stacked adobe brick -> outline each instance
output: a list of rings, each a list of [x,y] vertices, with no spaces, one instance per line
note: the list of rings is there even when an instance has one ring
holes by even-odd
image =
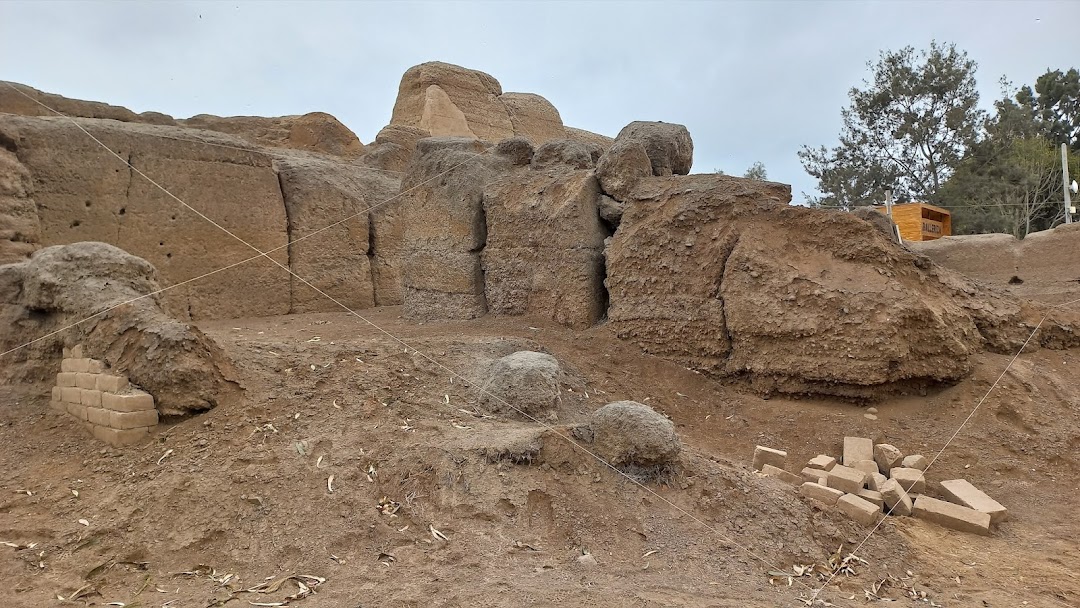
[[[149,434],[150,430],[158,424],[158,415],[152,395],[130,385],[127,377],[110,372],[102,361],[84,356],[82,345],[78,345],[70,349],[65,348],[61,369],[52,393],[51,406],[76,418],[95,438],[115,446],[129,445],[138,442]]]

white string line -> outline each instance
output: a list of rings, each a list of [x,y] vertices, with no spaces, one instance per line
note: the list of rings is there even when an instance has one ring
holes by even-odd
[[[752,557],[774,570],[780,570],[770,562],[724,534],[714,527],[645,485],[554,427],[536,418],[498,396],[484,389],[480,384],[449,368],[430,357],[323,291],[287,267],[194,208],[134,167],[125,159],[96,138],[74,120],[35,100],[39,104],[51,111],[67,118],[99,145],[157,188],[219,229],[259,254],[253,258],[264,257],[315,291],[373,328],[425,360],[449,374],[477,387],[479,392],[512,409],[534,423],[564,440],[640,488],[717,535],[727,542],[739,548]],[[463,165],[477,157],[473,157],[457,166]],[[806,583],[798,581],[804,586],[812,590]]]
[[[240,261],[149,293],[115,304],[71,324],[43,335],[26,343],[0,353],[1,357],[31,345],[54,335],[75,327],[117,308],[145,298],[154,296],[184,285],[238,266],[288,247],[374,210],[432,181],[440,178],[459,167],[469,163],[488,152],[490,148],[483,152],[474,154],[474,156],[453,166],[446,170],[400,192],[381,202],[284,244]],[[13,86],[16,91],[43,107],[71,121],[81,130],[130,168],[137,171],[128,161],[111,150],[70,117],[56,111],[35,99],[26,95]],[[239,150],[250,152],[256,151],[229,146]],[[163,190],[161,186],[146,178]]]
[[[1004,377],[1038,331],[1050,313],[1048,309],[1031,333],[1017,352],[1011,359],[1005,368],[978,402],[974,408],[928,464],[926,468],[920,472],[918,478],[903,490],[907,492],[919,482],[923,480],[926,473],[933,465],[976,413],[984,402]],[[851,551],[851,555],[855,555],[870,538],[880,527],[895,508],[895,504],[877,523],[867,536]],[[821,591],[828,586],[839,571],[833,573],[827,581],[813,593],[811,600],[816,600]],[[1080,301],[1080,298],[1051,307],[1063,307]]]

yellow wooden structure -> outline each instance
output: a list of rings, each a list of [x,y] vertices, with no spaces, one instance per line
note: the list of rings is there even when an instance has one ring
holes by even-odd
[[[894,204],[892,208],[893,220],[898,227],[902,238],[906,241],[928,241],[951,235],[951,215],[949,211],[943,208],[924,203]],[[876,206],[876,210],[882,213],[887,213],[886,206]]]

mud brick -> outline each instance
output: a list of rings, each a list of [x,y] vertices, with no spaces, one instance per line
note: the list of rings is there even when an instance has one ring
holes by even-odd
[[[77,387],[77,374],[73,372],[62,372],[57,374],[57,378],[56,385],[62,387]]]
[[[824,455],[817,455],[808,462],[808,467],[827,471],[831,470],[836,464],[836,459],[830,456]]]
[[[86,359],[87,363],[88,372],[93,373],[101,373],[105,372],[105,366],[104,362],[96,359]]]
[[[94,437],[115,447],[130,445],[136,443],[149,435],[149,429],[145,427],[132,429],[118,429],[94,425],[93,430]]]
[[[110,426],[110,411],[103,408],[93,407],[88,407],[87,411],[88,417],[88,421],[95,425],[104,426]]]
[[[951,529],[985,535],[989,535],[991,515],[963,506],[925,496],[920,496],[914,501],[913,513],[915,517],[926,520]]]
[[[51,390],[51,401],[63,401],[62,392],[62,386],[54,386]]]
[[[81,404],[73,403],[67,403],[66,406],[68,414],[79,420],[88,420],[87,407]]]
[[[850,467],[866,472],[868,476],[879,472],[877,463],[872,460],[861,460],[851,463]]]
[[[827,471],[810,467],[805,467],[800,474],[804,482],[809,482],[816,483],[822,479],[827,479],[828,473]]]
[[[912,513],[912,499],[896,479],[890,479],[881,485],[880,491],[886,506],[886,511],[892,515],[901,516],[910,516]]]
[[[837,465],[832,470],[828,471],[828,486],[846,493],[856,493],[864,487],[868,473],[857,469],[841,465]]]
[[[766,463],[763,467],[761,472],[767,476],[776,477],[783,481],[797,486],[803,484],[803,479],[799,476],[782,469]]]
[[[881,486],[889,478],[879,472],[874,472],[869,475],[866,486],[869,490],[880,491]]]
[[[62,364],[62,371],[67,371],[79,373],[90,373],[91,370],[90,359],[82,358],[75,358],[66,360]],[[63,367],[64,363],[68,363],[70,369],[64,370]]]
[[[64,359],[71,358],[71,349],[67,347],[63,347],[62,350],[62,355]]]
[[[800,494],[806,497],[814,499],[831,506],[836,504],[838,499],[845,494],[842,491],[815,483],[810,482],[800,485]]]
[[[966,480],[962,479],[941,481],[942,492],[949,501],[990,515],[992,525],[1007,520],[1007,509],[999,503],[978,489]]]
[[[62,400],[67,403],[81,404],[81,395],[82,389],[75,387],[62,387],[61,390]]]
[[[122,430],[154,426],[158,423],[158,414],[156,410],[141,410],[143,411],[125,412],[111,411],[109,426],[113,428]]]
[[[76,359],[80,359],[85,357],[84,353],[84,349],[82,345],[76,345],[70,349],[70,357]]]
[[[766,463],[782,469],[785,465],[787,452],[770,448],[759,445],[755,447],[753,462],[753,466],[755,470],[761,471]]]
[[[899,482],[906,492],[917,494],[924,494],[926,485],[922,470],[912,468],[898,467],[890,470],[890,478]]]
[[[901,462],[903,459],[903,454],[894,446],[890,444],[878,444],[874,446],[874,459],[878,465],[881,473],[887,473],[893,468],[901,466]]]
[[[97,386],[97,374],[87,373],[76,373],[76,386],[83,389],[96,390]]]
[[[105,392],[118,393],[124,391],[130,386],[127,377],[108,374],[102,374],[97,376],[97,382],[96,389]]]
[[[846,515],[857,522],[865,526],[870,526],[875,524],[881,511],[881,507],[854,494],[848,493],[838,498],[836,505],[839,510]]]
[[[75,359],[66,358],[61,361],[61,373],[74,373],[77,371],[76,368]]]
[[[855,461],[870,460],[874,460],[873,447],[874,445],[871,439],[855,437],[844,437],[844,444],[842,460],[843,465],[851,467]]]
[[[154,410],[154,400],[151,394],[140,391],[136,391],[131,393],[119,394],[104,393],[102,397],[102,405],[107,409],[120,412],[132,412],[148,410]]]
[[[903,459],[900,466],[904,468],[910,468],[925,471],[929,464],[928,460],[924,456],[916,454],[905,457]]]
[[[81,404],[90,407],[101,407],[102,392],[95,390],[81,389]]]
[[[880,492],[868,489],[864,489],[859,492],[856,495],[878,506],[880,511],[883,507],[884,503],[883,496]]]

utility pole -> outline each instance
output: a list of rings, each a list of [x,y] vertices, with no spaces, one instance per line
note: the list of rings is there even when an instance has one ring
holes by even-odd
[[[1072,215],[1071,194],[1070,190],[1071,186],[1069,178],[1068,165],[1068,145],[1062,142],[1061,146],[1063,185],[1065,212],[1065,224],[1072,224]]]

